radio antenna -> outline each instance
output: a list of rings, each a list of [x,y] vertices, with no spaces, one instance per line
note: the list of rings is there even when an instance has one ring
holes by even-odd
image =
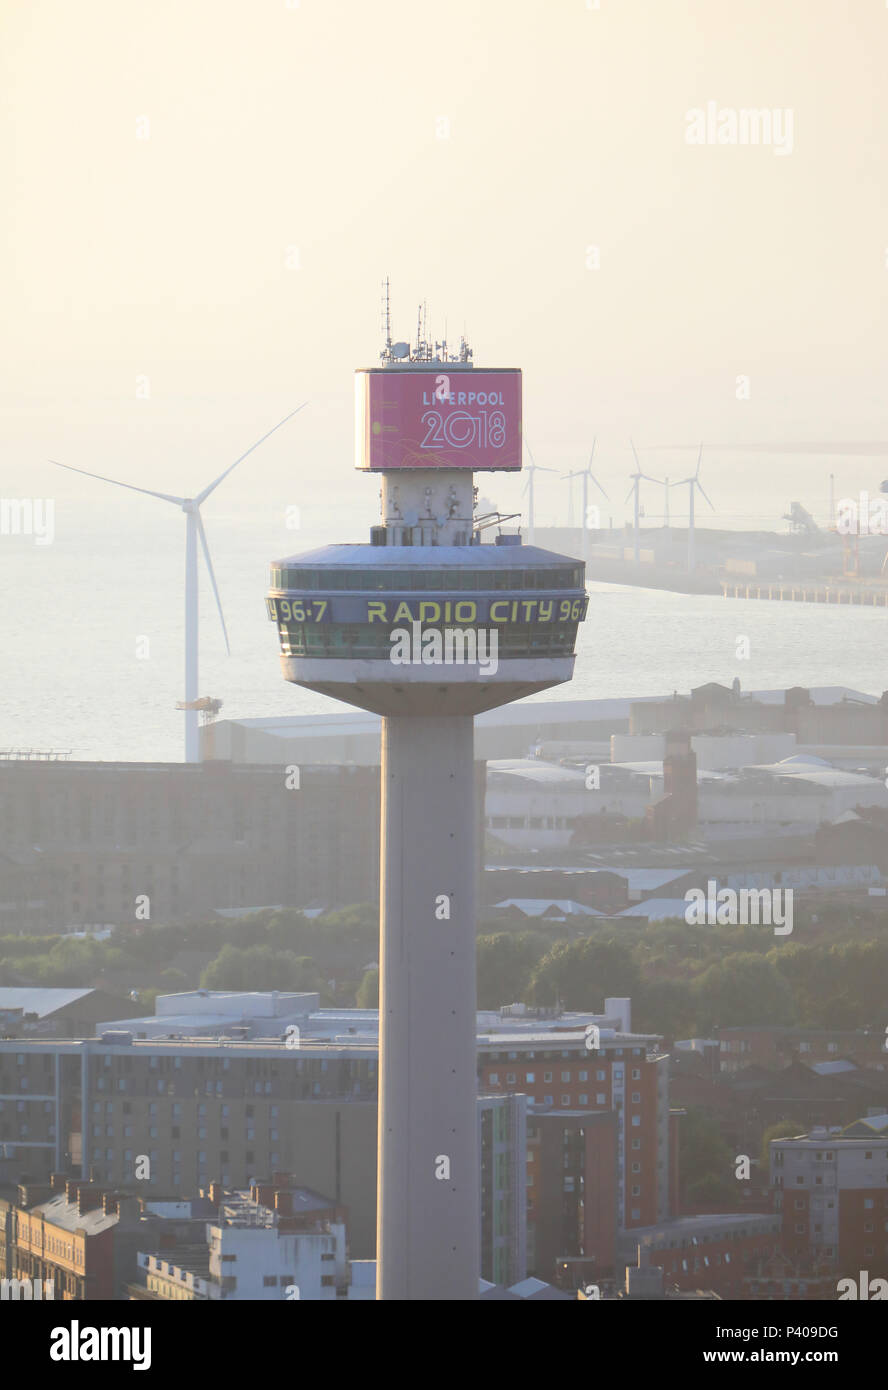
[[[391,332],[390,305],[390,279],[387,275],[382,283],[383,289],[383,329],[385,337],[385,348],[390,351],[392,345]]]

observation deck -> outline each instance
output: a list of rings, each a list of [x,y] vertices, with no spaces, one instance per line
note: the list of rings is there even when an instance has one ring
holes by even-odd
[[[577,633],[588,606],[581,561],[521,544],[408,546],[339,544],[273,562],[266,610],[278,627],[283,675],[287,680],[375,713],[474,714],[571,679]],[[398,631],[425,638],[427,656],[408,664],[397,664],[392,656]],[[470,640],[486,650],[494,633],[497,665],[460,660],[457,655]],[[440,633],[442,660],[435,659],[427,633]]]

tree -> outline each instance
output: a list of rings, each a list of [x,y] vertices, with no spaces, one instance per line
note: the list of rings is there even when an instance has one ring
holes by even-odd
[[[720,1201],[735,1201],[737,1196],[732,1154],[720,1131],[717,1121],[702,1108],[690,1108],[679,1120],[679,1177],[686,1201],[710,1205]]]
[[[299,957],[288,951],[282,951],[266,946],[255,946],[242,949],[228,944],[223,947],[219,954],[205,969],[201,978],[201,984],[204,988],[227,990],[267,990],[322,991],[325,987],[314,961],[308,957]]]
[[[532,933],[516,933],[500,932],[496,934],[478,937],[476,954],[477,968],[478,1008],[495,1009],[504,1004],[526,1001],[528,995],[531,971],[545,952],[545,942]]]
[[[774,1123],[765,1130],[762,1139],[761,1155],[760,1155],[763,1174],[769,1174],[770,1156],[770,1145],[773,1140],[782,1138],[799,1136],[806,1132],[805,1126],[794,1120],[786,1119]]]
[[[640,982],[639,968],[627,946],[617,941],[583,938],[577,941],[556,943],[532,970],[529,992],[533,1002],[551,1006],[559,999],[565,1009],[602,1012],[606,996],[630,997],[637,992]]]
[[[695,1003],[690,981],[665,979],[643,982],[639,995],[633,1001],[633,1012],[636,1025],[644,1031],[662,1034],[671,1039],[688,1037],[694,1033]]]
[[[379,999],[379,967],[373,967],[366,970],[357,989],[355,999],[356,1007],[362,1009],[372,1009],[378,1007]]]
[[[790,986],[771,958],[751,953],[734,953],[704,970],[692,983],[692,992],[696,1003],[697,1031],[705,1036],[715,1028],[765,1023],[781,1025],[792,1024],[795,1019],[795,1006]]]
[[[883,981],[888,971],[888,945],[879,940],[862,941],[852,940],[828,946],[794,944],[790,950],[772,952],[781,972],[792,988],[800,1019],[810,1026],[851,1028],[886,1023]]]

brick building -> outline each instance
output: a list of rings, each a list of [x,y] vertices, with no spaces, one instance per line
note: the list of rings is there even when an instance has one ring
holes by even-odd
[[[539,1278],[555,1281],[571,1289],[579,1282],[593,1281],[612,1275],[616,1252],[618,1169],[618,1120],[616,1111],[591,1112],[553,1109],[533,1111],[528,1121],[527,1176],[528,1220],[528,1270]]]
[[[775,1203],[782,1219],[783,1252],[804,1271],[828,1269],[856,1279],[860,1271],[867,1269],[872,1277],[888,1277],[888,1114],[859,1120],[839,1132],[823,1130],[794,1138],[776,1140],[771,1143],[771,1179],[775,1192]]]
[[[617,1118],[617,1218],[619,1228],[650,1225],[670,1215],[670,1132],[668,1086],[668,1057],[659,1050],[659,1036],[601,1029],[598,1049],[589,1050],[584,1030],[541,1029],[537,1031],[483,1035],[479,1040],[479,1083],[483,1090],[492,1094],[521,1090],[539,1107],[581,1112],[614,1112]]]

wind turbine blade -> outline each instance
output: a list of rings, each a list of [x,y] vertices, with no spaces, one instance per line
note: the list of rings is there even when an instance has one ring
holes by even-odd
[[[523,442],[531,462],[530,464],[531,468],[536,468],[535,461],[525,434]]]
[[[630,436],[630,443],[635,461],[637,470],[641,473],[640,464],[634,442]]]
[[[624,505],[629,501],[633,494],[635,490],[635,485],[633,484],[628,493],[624,501]]]
[[[608,495],[600,483],[595,476],[590,473],[590,477],[592,481],[602,494],[606,500],[610,500]]]
[[[702,456],[702,452],[703,446],[701,442],[699,449],[696,471],[695,472],[695,478],[698,478],[701,464]]]
[[[219,614],[226,646],[226,651],[230,656],[230,645],[220,598],[217,586],[203,523],[199,511],[196,512],[197,527],[200,540]]]
[[[216,488],[231,472],[241,462],[272,434],[302,409],[308,402],[304,403],[290,413],[257,441],[244,453],[229,466],[225,470],[219,477],[212,482],[194,499],[199,507]]]
[[[597,442],[597,435],[593,440],[592,451],[591,449],[590,456],[588,466],[589,471],[591,471],[592,462],[594,458],[595,450]]]
[[[138,487],[109,478],[103,475],[99,475],[53,460],[49,460],[53,465],[99,480],[163,500],[176,504],[181,506],[186,499]]]
[[[699,481],[695,477],[694,482],[702,495],[712,510],[716,511],[713,505]]]

